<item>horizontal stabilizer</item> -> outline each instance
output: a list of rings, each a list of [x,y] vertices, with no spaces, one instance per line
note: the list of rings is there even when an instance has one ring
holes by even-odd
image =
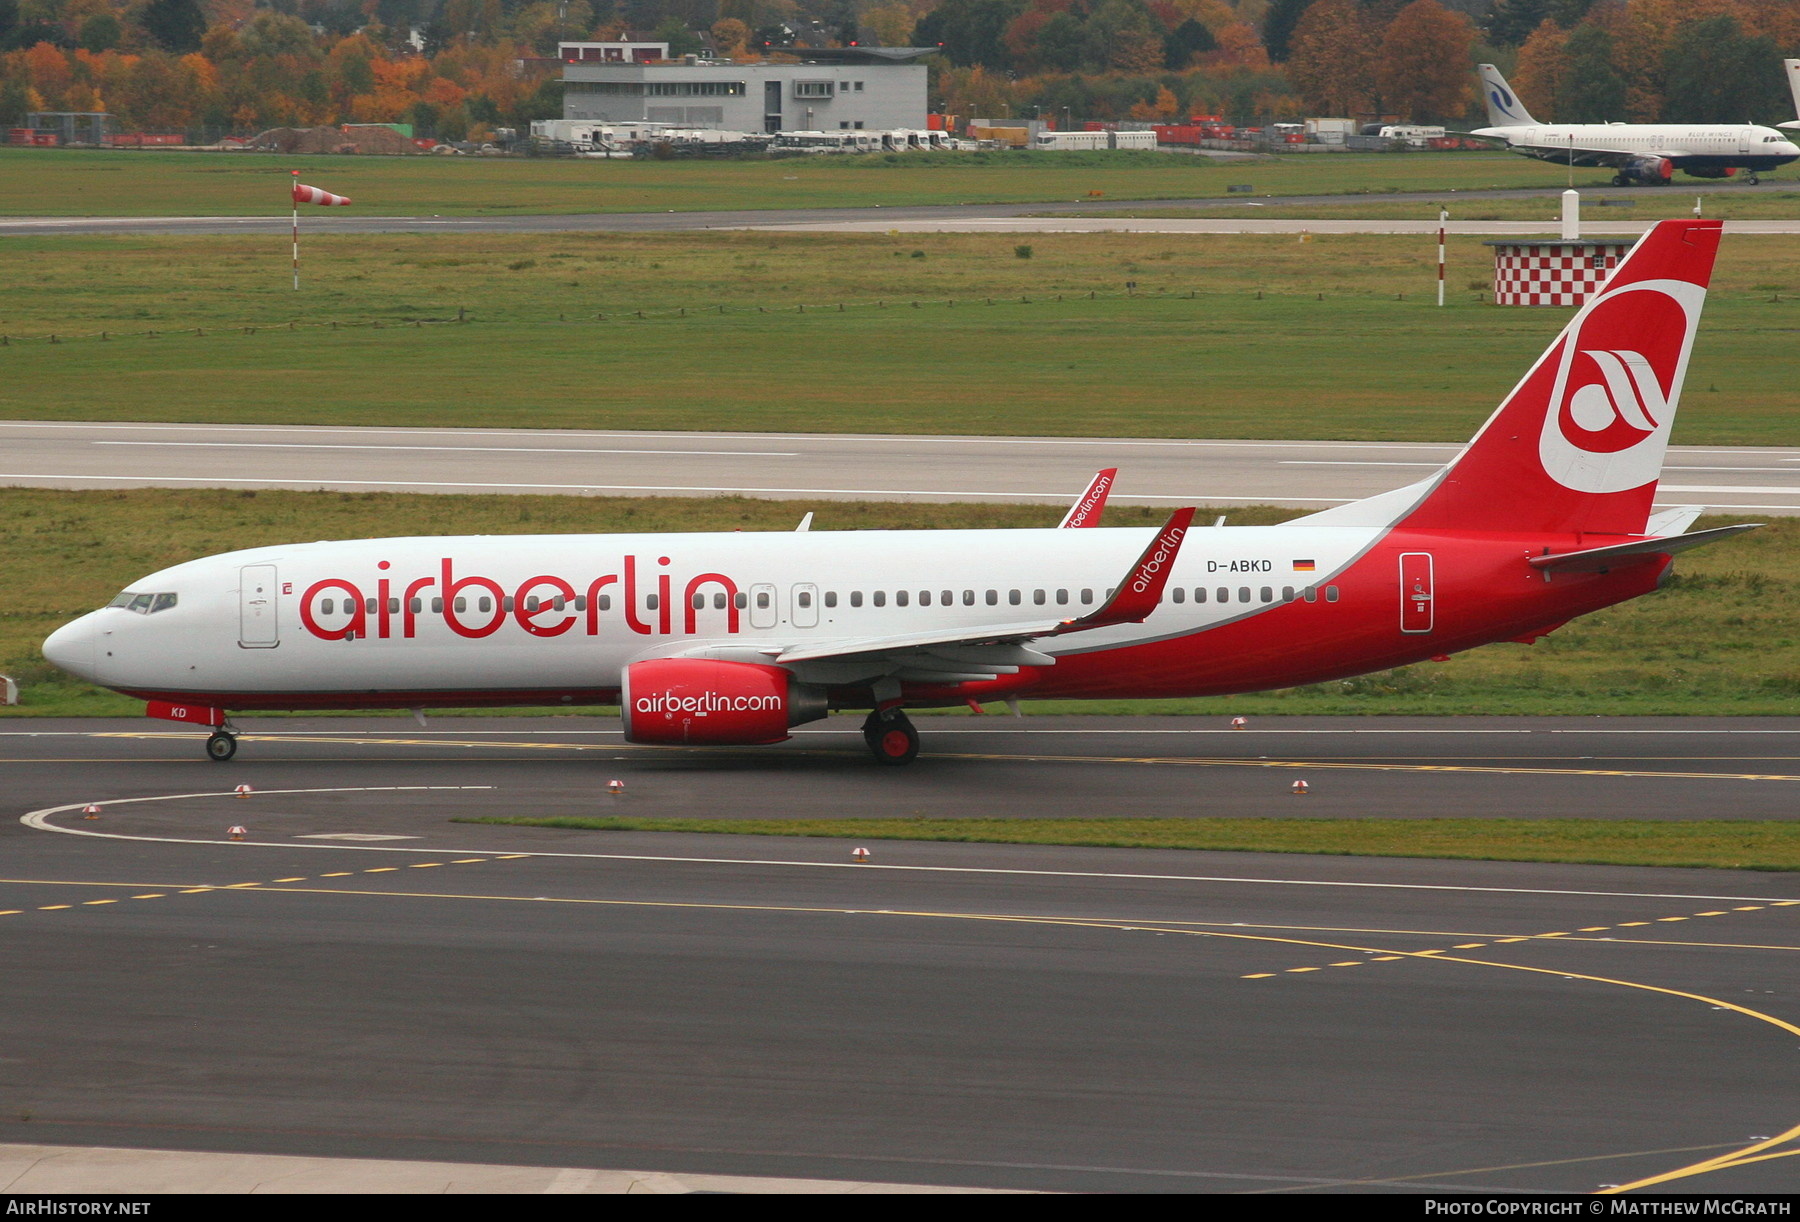
[[[1529,562],[1533,567],[1552,572],[1594,572],[1605,571],[1634,558],[1653,555],[1671,555],[1759,528],[1763,524],[1740,524],[1669,537],[1647,539],[1624,544],[1530,558]]]

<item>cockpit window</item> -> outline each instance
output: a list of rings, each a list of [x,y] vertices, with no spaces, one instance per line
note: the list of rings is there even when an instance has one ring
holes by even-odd
[[[120,608],[141,614],[150,614],[168,609],[177,605],[178,597],[176,593],[141,593],[130,591],[123,591],[106,605],[110,608]]]

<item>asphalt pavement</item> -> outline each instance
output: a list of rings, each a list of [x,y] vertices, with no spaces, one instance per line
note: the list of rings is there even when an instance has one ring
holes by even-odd
[[[780,499],[1073,502],[1101,467],[1121,468],[1113,499],[1121,504],[1281,504],[1317,510],[1423,479],[1460,451],[1460,445],[1424,443],[602,431],[507,429],[437,429],[0,421],[0,485],[72,488],[211,487],[615,495],[741,495]],[[1657,502],[1768,516],[1800,512],[1800,447],[1671,447]]]
[[[255,719],[231,765],[206,762],[197,736],[149,722],[8,721],[0,729],[10,820],[0,827],[0,970],[7,982],[10,1041],[0,1060],[0,1143],[710,1174],[1060,1191],[1409,1192],[1594,1191],[1609,1184],[1678,1191],[1795,1191],[1800,1114],[1791,1081],[1800,1013],[1786,956],[1799,952],[1800,882],[1788,874],[868,840],[873,860],[856,865],[846,840],[559,830],[458,822],[479,814],[1436,814],[1792,817],[1800,731],[1783,719],[1258,719],[1243,731],[1191,719],[922,719],[927,753],[902,771],[869,764],[850,725],[831,722],[774,750],[632,750],[601,720]]]
[[[370,216],[332,210],[306,216],[309,234],[651,232],[778,227],[800,227],[954,232],[966,227],[998,229],[1042,230],[1042,213],[1101,214],[1125,210],[1194,208],[1219,211],[1227,227],[1198,232],[1288,232],[1320,222],[1259,221],[1254,214],[1262,207],[1341,207],[1362,202],[1418,204],[1423,208],[1503,199],[1543,199],[1547,218],[1541,223],[1457,221],[1456,233],[1540,232],[1553,225],[1561,185],[1538,188],[1386,193],[1375,195],[1254,195],[1148,200],[1083,198],[1061,201],[788,209],[482,216]],[[0,236],[123,234],[214,235],[240,233],[287,233],[292,225],[289,213],[256,217],[180,216],[154,217],[0,217]],[[1705,197],[1719,193],[1780,195],[1795,188],[1791,181],[1758,184],[1685,182],[1663,190],[1582,189],[1590,202],[1602,197],[1626,202],[1665,195]],[[1590,216],[1593,233],[1640,232],[1651,222]],[[1797,232],[1800,221],[1729,222],[1729,232]],[[1156,228],[1151,222],[1110,220],[1095,216],[1096,228],[1175,233],[1196,230]],[[1388,228],[1391,221],[1344,222],[1343,232],[1417,232]],[[1254,188],[1255,165],[1236,162],[1229,171]]]

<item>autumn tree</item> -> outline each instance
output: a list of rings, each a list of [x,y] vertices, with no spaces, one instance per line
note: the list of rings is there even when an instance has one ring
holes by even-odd
[[[1414,0],[1397,14],[1385,31],[1376,60],[1375,80],[1385,108],[1417,120],[1454,117],[1466,110],[1471,94],[1473,29],[1466,16],[1446,10],[1437,0]]]
[[[1314,0],[1273,0],[1264,21],[1262,29],[1262,39],[1271,60],[1278,63],[1286,61],[1289,57],[1291,38],[1298,22]]]
[[[1565,90],[1568,82],[1568,67],[1565,52],[1568,33],[1553,21],[1545,18],[1521,46],[1516,69],[1511,82],[1520,101],[1533,116],[1541,121],[1556,121],[1562,117]]]
[[[1565,44],[1564,54],[1568,75],[1564,121],[1579,123],[1597,123],[1621,120],[1626,111],[1626,87],[1624,78],[1614,66],[1614,41],[1610,33],[1593,21],[1585,21],[1571,32]]]
[[[1219,43],[1207,26],[1192,18],[1187,18],[1171,30],[1164,42],[1164,67],[1175,72],[1190,67],[1196,54],[1217,50]]]
[[[207,29],[206,20],[197,0],[151,0],[139,13],[138,20],[148,36],[167,51],[178,54],[199,50]]]
[[[1664,122],[1709,123],[1743,123],[1780,113],[1792,106],[1779,65],[1780,51],[1769,37],[1747,35],[1733,16],[1723,15],[1681,24],[1665,61],[1667,88],[1663,109]]]
[[[1303,13],[1289,42],[1288,74],[1314,113],[1348,115],[1370,110],[1375,95],[1375,39],[1363,12],[1353,0],[1318,0]]]

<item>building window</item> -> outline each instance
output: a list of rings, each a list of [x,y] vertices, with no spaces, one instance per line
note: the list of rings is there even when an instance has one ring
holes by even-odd
[[[794,81],[793,86],[793,96],[802,99],[830,99],[834,93],[834,83],[828,80],[823,81]]]

